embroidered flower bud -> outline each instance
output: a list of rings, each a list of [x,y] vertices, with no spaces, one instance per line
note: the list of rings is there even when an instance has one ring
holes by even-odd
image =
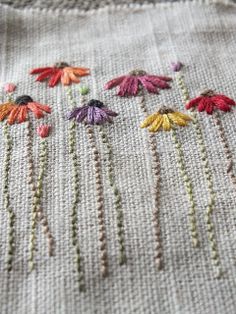
[[[48,137],[51,129],[51,126],[49,125],[40,125],[37,129],[37,134],[42,138],[44,138]]]
[[[171,65],[170,66],[172,71],[177,72],[179,72],[183,66],[184,65],[180,62],[179,61],[175,62],[171,62]]]
[[[87,95],[89,92],[89,88],[86,86],[80,86],[79,89],[79,93],[82,95]]]
[[[16,87],[16,85],[12,83],[6,83],[4,86],[4,91],[7,93],[13,93],[11,92],[15,91]]]

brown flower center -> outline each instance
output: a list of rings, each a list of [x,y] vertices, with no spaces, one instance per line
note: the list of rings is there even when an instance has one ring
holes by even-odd
[[[201,96],[204,96],[211,97],[215,95],[215,92],[214,91],[209,89],[210,90],[205,90],[200,93]]]
[[[134,76],[143,76],[147,74],[144,70],[136,69],[132,70],[130,73],[129,71],[129,75]]]
[[[69,64],[65,62],[58,62],[54,64],[54,67],[64,69],[62,68],[69,67]]]
[[[33,100],[30,96],[26,95],[22,95],[22,96],[17,97],[15,101],[16,104],[21,105],[26,105],[31,102],[33,102]]]
[[[165,106],[161,107],[163,108],[160,108],[158,112],[161,114],[166,114],[175,112],[174,111],[174,110]]]

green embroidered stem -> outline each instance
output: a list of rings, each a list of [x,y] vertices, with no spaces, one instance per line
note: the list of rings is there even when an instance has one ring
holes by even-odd
[[[81,292],[85,291],[85,283],[84,272],[82,268],[82,260],[80,247],[78,237],[78,205],[80,201],[80,192],[79,173],[78,168],[79,170],[79,160],[78,156],[76,152],[76,121],[71,121],[69,129],[69,151],[70,157],[72,164],[73,174],[72,178],[73,180],[73,199],[71,211],[71,217],[72,239],[72,243],[75,249],[76,257],[75,259],[76,263],[76,268],[78,275],[78,279],[79,289]],[[73,108],[76,104],[73,98],[71,87],[67,87],[66,91],[69,101],[71,108]]]
[[[189,217],[189,223],[192,240],[193,245],[194,247],[198,247],[199,245],[199,241],[197,229],[196,216],[196,204],[194,199],[193,190],[193,186],[191,181],[187,173],[186,167],[185,166],[183,153],[180,141],[178,139],[176,133],[176,132],[173,128],[172,133],[172,137],[178,156],[178,164],[182,178],[184,182],[185,187],[189,200],[190,204]]]
[[[104,213],[104,198],[103,191],[102,176],[101,161],[99,152],[97,149],[97,147],[93,129],[90,125],[86,125],[86,128],[88,136],[90,147],[93,155],[95,175],[96,191],[96,199],[98,216],[99,232],[100,259],[101,268],[100,266],[102,277],[106,277],[108,274],[108,264],[107,243],[105,226]]]
[[[27,146],[27,154],[29,171],[28,176],[28,182],[30,186],[32,195],[32,205],[31,226],[31,231],[30,238],[29,253],[30,251],[29,258],[29,268],[31,272],[35,267],[35,262],[36,240],[36,236],[37,214],[37,206],[39,206],[39,202],[40,202],[35,186],[34,181],[34,165],[33,161],[32,142],[33,141],[32,126],[30,120],[28,120],[26,124]]]
[[[216,277],[219,278],[221,277],[222,273],[216,238],[215,236],[214,225],[212,221],[212,216],[213,210],[215,203],[215,193],[213,187],[213,180],[212,173],[210,169],[207,154],[206,148],[200,124],[198,120],[195,112],[192,112],[193,124],[195,128],[197,139],[197,143],[199,147],[201,155],[202,165],[203,163],[205,176],[207,182],[209,197],[209,199],[205,216],[206,223],[207,227],[208,239],[210,244],[211,252],[211,256],[212,262],[215,267],[216,273]],[[182,93],[182,97],[185,104],[190,99],[189,94],[182,75],[178,73],[177,78],[177,82],[180,89]]]
[[[163,268],[163,254],[161,234],[160,217],[159,219],[160,213],[160,202],[161,180],[161,171],[159,155],[158,155],[156,142],[155,138],[155,134],[151,133],[148,133],[149,139],[149,143],[150,151],[152,158],[152,166],[154,181],[153,192],[154,190],[154,201],[153,218],[153,222],[155,242],[155,260],[158,271]],[[145,103],[145,98],[143,94],[140,98],[140,106],[143,113],[145,117],[148,115],[148,111],[147,107]]]
[[[4,206],[8,215],[8,239],[7,260],[7,271],[11,271],[12,269],[13,257],[15,249],[15,231],[14,227],[15,221],[15,215],[10,205],[9,183],[9,179],[10,165],[12,150],[12,141],[9,132],[9,128],[6,122],[5,124],[4,122],[3,131],[5,139],[5,150],[6,150],[4,163],[3,180],[3,194]]]
[[[43,179],[44,179],[47,166],[48,150],[48,144],[46,140],[47,139],[45,139],[41,141],[40,145],[39,172],[37,186],[37,196],[39,200],[39,206],[37,206],[37,216],[41,223],[43,227],[43,230],[46,236],[48,241],[48,245],[49,255],[52,256],[53,254],[54,244],[54,240],[51,232],[49,227],[47,219],[43,212],[42,205],[41,207],[41,202],[43,191]]]
[[[114,169],[113,157],[113,153],[112,148],[107,135],[105,131],[103,126],[99,126],[99,132],[102,139],[103,144],[106,146],[106,149],[108,157],[108,176],[109,182],[113,192],[115,200],[115,206],[117,218],[118,239],[119,247],[119,261],[120,265],[126,264],[127,260],[125,249],[125,241],[124,220],[124,216],[122,208],[122,200],[120,192],[116,183]]]

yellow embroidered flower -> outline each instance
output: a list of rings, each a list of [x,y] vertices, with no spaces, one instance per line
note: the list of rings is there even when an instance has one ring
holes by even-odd
[[[192,119],[191,117],[187,115],[180,112],[176,111],[173,110],[164,106],[158,112],[151,115],[146,118],[142,123],[140,127],[142,128],[146,128],[148,127],[149,132],[156,132],[161,130],[161,129],[165,131],[169,131],[174,128],[175,125],[181,126],[183,127],[188,125],[189,121],[193,120]]]

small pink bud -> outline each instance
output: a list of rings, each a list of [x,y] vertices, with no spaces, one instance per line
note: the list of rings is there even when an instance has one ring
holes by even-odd
[[[182,63],[178,61],[179,62],[171,62],[171,66],[170,64],[172,71],[176,72],[179,72],[183,66],[183,64]]]
[[[16,89],[16,85],[12,83],[6,83],[4,86],[4,91],[7,93],[11,93]]]
[[[51,126],[47,125],[40,125],[37,129],[37,133],[41,138],[45,138],[48,137],[51,129]]]

